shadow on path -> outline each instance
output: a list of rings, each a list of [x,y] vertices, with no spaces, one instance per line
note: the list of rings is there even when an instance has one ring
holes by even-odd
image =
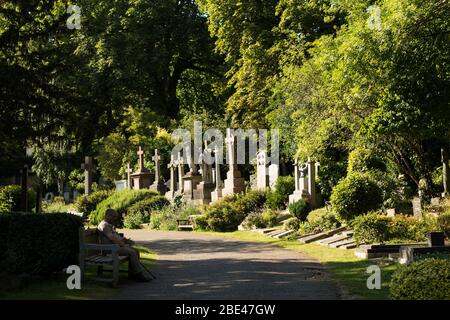
[[[238,240],[221,238],[202,234],[188,233],[139,231],[126,233],[140,244],[148,247],[158,253],[158,259],[157,264],[153,270],[157,279],[149,283],[139,283],[125,286],[115,298],[120,299],[178,299],[182,300],[201,299],[266,299],[270,300],[285,299],[340,299],[339,291],[323,269],[322,265],[300,253],[284,249],[268,244],[247,242]]]

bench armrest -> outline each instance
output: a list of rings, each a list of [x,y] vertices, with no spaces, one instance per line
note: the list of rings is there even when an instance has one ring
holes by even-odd
[[[117,252],[119,248],[119,245],[115,244],[85,244],[84,246],[86,250],[99,250],[106,251]]]

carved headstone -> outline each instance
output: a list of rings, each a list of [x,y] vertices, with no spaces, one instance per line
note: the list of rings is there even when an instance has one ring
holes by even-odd
[[[415,197],[412,202],[413,210],[414,217],[419,218],[423,217],[422,216],[422,201],[420,197]]]
[[[294,203],[300,200],[300,199],[309,200],[308,185],[306,181],[306,175],[307,165],[302,165],[297,162],[299,161],[295,161],[294,166],[295,192],[289,196],[289,204]]]
[[[315,180],[316,178],[316,169],[315,162],[308,158],[308,164],[307,162],[308,170],[308,185],[309,201],[312,208],[316,208],[317,206],[316,184]]]
[[[170,174],[169,189],[170,190],[166,192],[166,198],[170,200],[174,199],[176,191],[176,174],[177,164],[175,158],[175,157],[172,153],[171,158],[171,160],[168,166]]]
[[[131,179],[133,180],[133,188],[137,190],[148,188],[152,184],[151,173],[145,168],[144,161],[144,152],[141,146],[140,146],[138,151],[137,153],[139,157],[139,170],[131,175]]]
[[[218,158],[219,152],[219,150],[217,146],[214,151],[215,161],[215,171],[214,169],[215,177],[214,181],[215,185],[215,189],[211,194],[211,201],[213,202],[218,200],[222,198],[221,180],[220,169],[220,163]]]
[[[153,184],[149,188],[155,191],[156,191],[162,195],[166,193],[166,187],[160,176],[160,165],[161,157],[158,150],[156,149],[155,148],[155,153],[152,159],[154,161],[155,171],[155,178]]]
[[[257,155],[257,171],[256,169],[257,179],[256,188],[259,190],[265,190],[269,185],[269,180],[267,166],[267,153],[265,150],[261,150]]]
[[[233,133],[231,129],[227,129],[227,136],[226,141],[227,147],[228,161],[228,165],[229,169],[227,173],[227,177],[224,183],[224,188],[222,191],[223,196],[231,195],[245,191],[245,186],[244,179],[241,174],[237,166],[236,159],[236,149],[235,151],[236,143],[236,138]]]
[[[278,164],[272,164],[270,165],[269,166],[269,187],[272,189],[274,189],[279,176],[279,169],[280,169]]]

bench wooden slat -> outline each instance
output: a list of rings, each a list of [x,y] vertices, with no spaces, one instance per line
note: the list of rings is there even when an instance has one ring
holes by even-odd
[[[82,272],[82,276],[84,276],[84,267],[86,264],[91,265],[95,265],[99,267],[106,266],[113,266],[112,274],[113,272],[112,285],[117,287],[119,276],[119,264],[122,262],[129,261],[128,256],[119,256],[118,253],[119,246],[115,244],[100,244],[98,229],[88,229],[80,228],[79,233],[79,262]],[[97,252],[97,254],[87,254],[90,253],[94,253]]]

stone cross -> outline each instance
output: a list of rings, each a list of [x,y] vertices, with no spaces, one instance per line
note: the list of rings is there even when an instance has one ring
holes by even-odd
[[[159,154],[158,149],[155,149],[155,154],[152,158],[152,159],[155,163],[155,182],[156,184],[159,183],[160,175],[160,163],[161,157]]]
[[[294,163],[294,174],[295,186],[295,190],[300,190],[299,181],[299,165],[298,160],[295,160]]]
[[[178,167],[178,191],[182,194],[184,191],[183,183],[184,169],[184,161],[180,151],[178,154],[178,161],[177,159],[176,164]]]
[[[231,129],[227,129],[227,136],[225,140],[227,147],[228,158],[230,171],[234,170],[234,168],[236,164],[235,144],[235,136],[232,134]]]
[[[220,164],[218,160],[219,152],[219,148],[216,146],[214,150],[215,160],[215,178],[216,190],[218,190],[220,189],[221,181],[220,168]]]
[[[126,170],[127,176],[127,185],[128,189],[131,189],[131,185],[132,181],[131,176],[133,169],[132,171],[131,166],[129,162],[127,165],[127,172]]]
[[[170,164],[169,162],[168,167],[170,171],[170,192],[173,193],[175,192],[176,186],[175,188],[176,180],[176,175],[175,171],[177,166],[175,159],[175,157],[172,153]]]
[[[448,158],[448,154],[444,148],[442,148],[441,151],[441,160],[443,167],[443,185],[444,191],[442,195],[444,197],[448,195],[449,195],[450,188],[449,183],[450,185],[449,169],[448,164],[449,160]]]
[[[92,157],[86,155],[85,160],[81,167],[85,172],[85,195],[89,195],[91,192],[92,180],[93,162]]]
[[[268,186],[267,165],[267,153],[265,150],[261,150],[257,155],[257,189],[261,189],[263,190],[267,188]]]
[[[203,151],[205,152],[201,154],[202,172],[203,178],[202,180],[207,183],[212,183],[212,178],[211,165],[207,162],[209,162],[209,159],[205,159],[211,154],[211,149],[207,149],[207,148]]]
[[[140,145],[137,153],[139,157],[139,170],[140,172],[144,171],[144,152],[141,146]]]
[[[315,162],[309,158],[308,159],[307,165],[308,169],[308,190],[310,198],[310,205],[314,208],[315,208],[317,204],[316,197],[316,185],[315,181],[316,177],[316,169]]]
[[[305,173],[307,169],[307,165],[299,165],[298,168],[300,174],[299,181],[299,190],[303,193],[308,193],[308,191],[305,177]]]

